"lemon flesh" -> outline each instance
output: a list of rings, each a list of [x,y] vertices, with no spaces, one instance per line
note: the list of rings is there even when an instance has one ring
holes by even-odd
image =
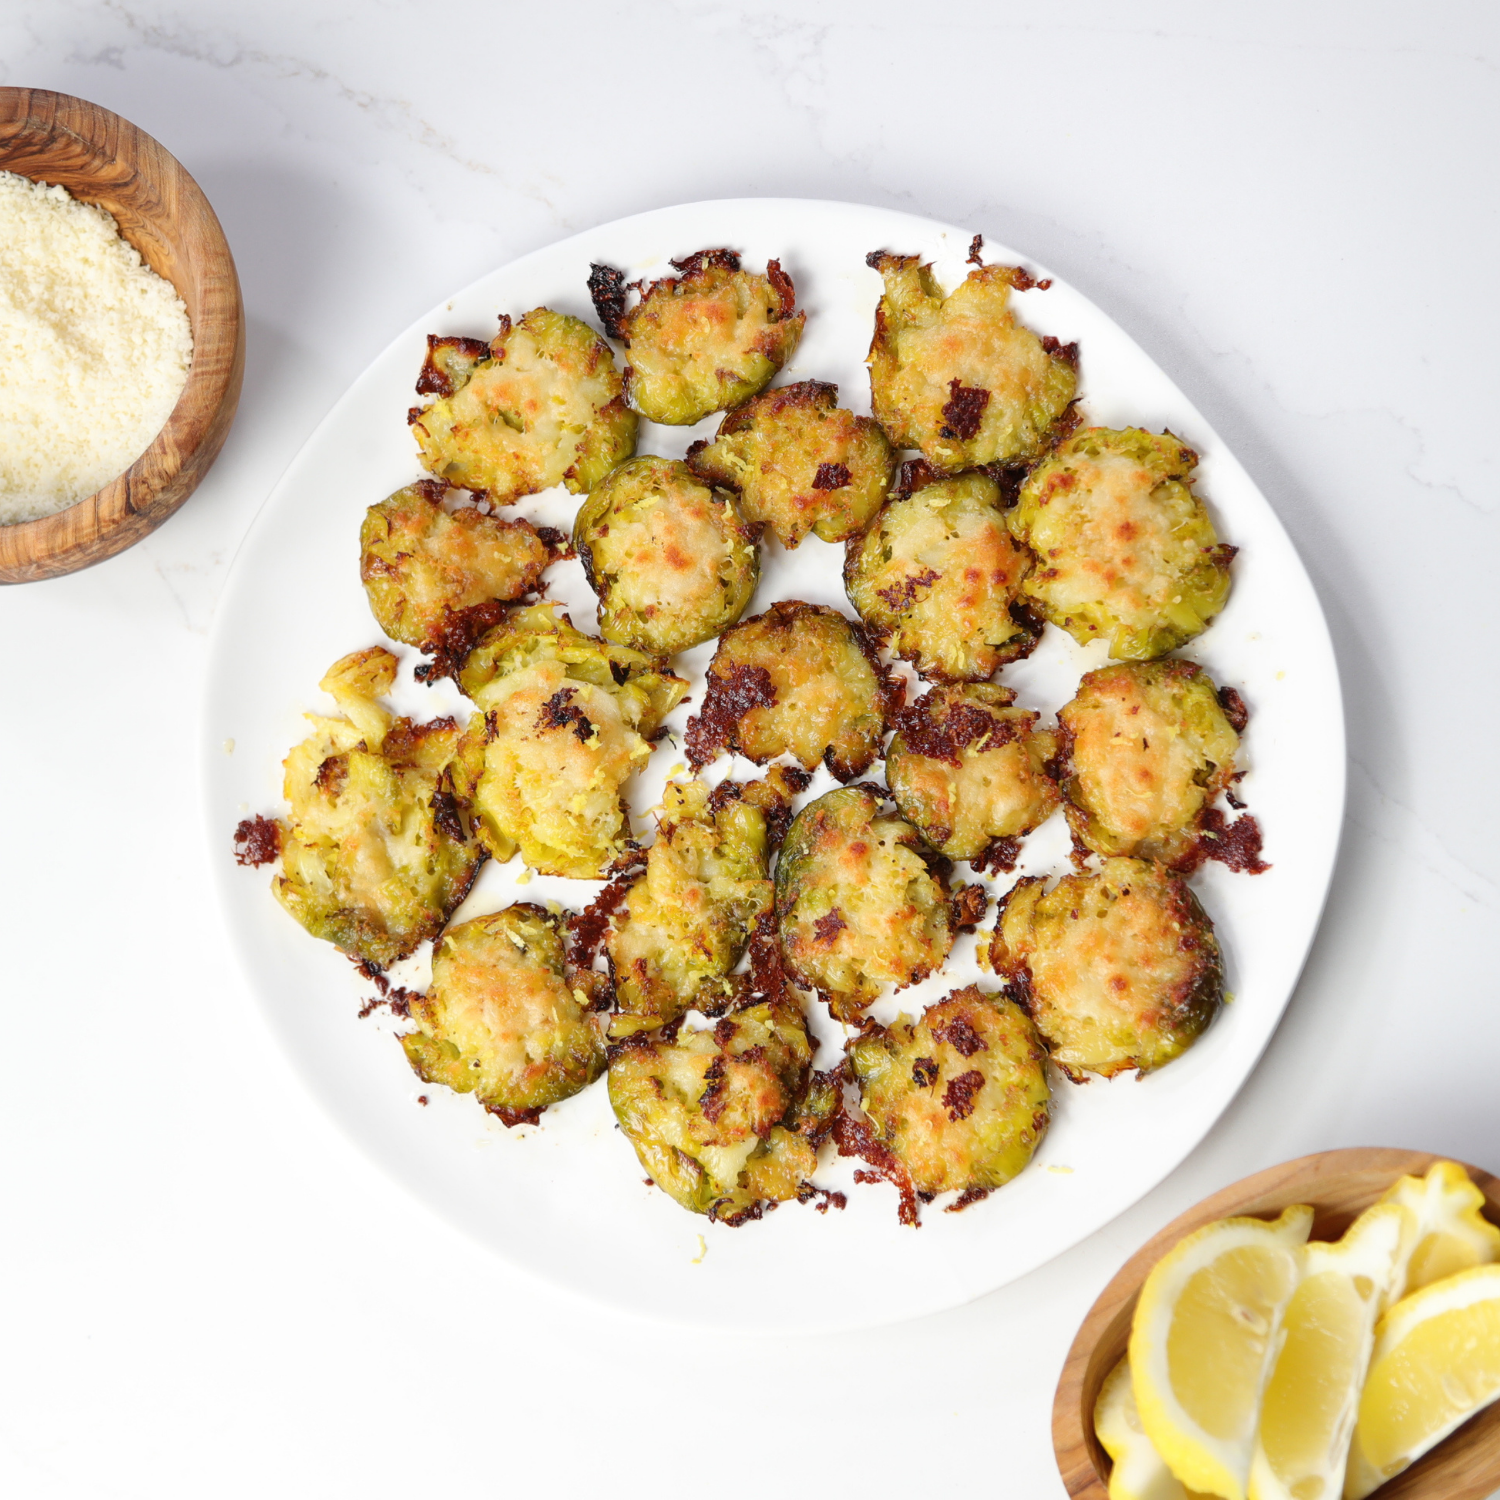
[[[1336,1244],[1311,1243],[1306,1247],[1302,1278],[1286,1308],[1282,1324],[1284,1341],[1265,1390],[1249,1484],[1250,1500],[1339,1500],[1359,1397],[1373,1347],[1376,1318],[1384,1311],[1403,1248],[1411,1241],[1412,1214],[1399,1204],[1384,1202],[1366,1211]]]
[[[1379,1200],[1403,1205],[1413,1214],[1414,1228],[1405,1253],[1405,1275],[1392,1294],[1397,1300],[1439,1280],[1478,1265],[1500,1262],[1500,1229],[1483,1218],[1484,1195],[1456,1163],[1440,1160],[1421,1178],[1403,1175]]]
[[[1475,1266],[1427,1287],[1396,1304],[1378,1326],[1374,1353],[1359,1406],[1344,1492],[1345,1500],[1361,1500],[1424,1454],[1476,1412],[1500,1396],[1500,1264]]]
[[[1143,1428],[1171,1470],[1184,1485],[1229,1500],[1245,1500],[1262,1395],[1278,1345],[1283,1315],[1300,1279],[1313,1210],[1296,1205],[1274,1222],[1236,1217],[1209,1225],[1179,1243],[1153,1268],[1144,1285],[1134,1319],[1129,1349],[1133,1388]]]
[[[1188,1491],[1171,1472],[1146,1435],[1136,1406],[1127,1356],[1118,1363],[1104,1382],[1095,1406],[1095,1432],[1113,1462],[1108,1489],[1110,1500],[1210,1500],[1198,1492]]]

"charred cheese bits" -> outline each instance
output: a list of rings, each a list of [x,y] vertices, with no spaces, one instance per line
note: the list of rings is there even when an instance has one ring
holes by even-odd
[[[987,955],[991,967],[1016,985],[1056,1064],[1075,1081],[1090,1073],[1111,1077],[1130,1068],[1145,1074],[1180,1055],[1197,1039],[1219,1009],[1222,998],[1222,961],[1211,923],[1186,883],[1160,867],[1137,859],[1110,858],[1099,872],[1067,876],[1048,892],[1041,877],[1023,877],[1003,899]]]
[[[945,480],[920,465],[916,489],[893,498],[864,536],[848,542],[844,574],[847,595],[867,626],[926,678],[942,682],[985,680],[1004,664],[1028,655],[1037,645],[1042,624],[1021,601],[1021,586],[1032,565],[1031,553],[1013,539],[1006,524],[999,488],[988,476],[976,473]]]
[[[699,482],[683,462],[643,456],[617,468],[581,506],[575,524],[573,542],[599,600],[600,631],[606,638],[657,656],[669,656],[717,635],[740,618],[757,585],[760,564],[756,530],[746,524],[730,494]]]
[[[533,1122],[545,1108],[577,1093],[601,1075],[606,1061],[597,1017],[591,1013],[589,993],[568,970],[560,920],[531,904],[518,904],[449,928],[435,948],[430,991],[408,1002],[417,1029],[399,1038],[412,1068],[425,1081],[470,1094],[508,1125]]]
[[[901,989],[935,972],[947,958],[958,930],[978,920],[984,899],[982,890],[971,886],[954,898],[945,879],[945,862],[930,856],[917,830],[904,819],[883,813],[877,793],[862,785],[837,789],[807,805],[793,821],[781,850],[776,870],[776,907],[784,960],[794,979],[820,992],[840,1019],[853,1020],[889,984]]]
[[[732,1013],[708,1029],[645,1033],[612,1049],[607,1086],[615,1117],[652,1182],[687,1209],[733,1225],[759,1215],[763,1205],[798,1198],[816,1167],[816,1140],[827,1125],[837,1101],[833,1091],[810,1070],[812,1047],[800,1007],[779,997]]]
[[[272,886],[279,902],[313,935],[331,942],[351,956],[382,970],[437,934],[468,891],[484,857],[483,845],[468,836],[450,787],[450,767],[461,733],[451,718],[421,724],[391,715],[378,701],[394,685],[397,659],[380,647],[342,657],[320,682],[343,712],[340,717],[309,715],[315,731],[286,757],[284,787],[289,813],[280,838],[282,873]]]
[[[1039,562],[1021,587],[1040,612],[1083,644],[1105,638],[1115,659],[1148,659],[1163,655],[1199,635],[1223,608],[1230,592],[1230,563],[1236,549],[1219,543],[1212,520],[1188,483],[1198,455],[1169,433],[1158,435],[1139,429],[1088,428],[1071,436],[1030,474],[1008,519],[1013,532],[1036,552]]]
[[[707,415],[739,405],[762,390],[796,350],[806,315],[795,310],[795,287],[777,260],[770,260],[764,275],[742,270],[737,252],[721,248],[701,251],[671,263],[679,275],[658,280],[645,288],[639,302],[627,311],[624,275],[612,267],[594,265],[589,284],[596,310],[607,331],[628,347],[626,380],[630,401],[649,420],[668,425],[691,425]]]
[[[968,986],[928,1009],[916,1023],[904,1019],[889,1027],[871,1026],[850,1044],[848,1054],[864,1110],[876,1127],[877,1137],[900,1161],[918,1192],[935,1193],[956,1190],[975,1197],[1005,1184],[1029,1163],[1048,1125],[1050,1093],[1045,1074],[1045,1054],[1029,1017],[1009,999]]]
[[[875,252],[866,259],[885,281],[868,358],[874,413],[897,448],[918,448],[930,463],[947,472],[994,464],[1019,464],[1037,457],[1054,439],[1077,392],[1076,346],[1061,347],[1018,323],[1009,304],[1010,292],[1038,285],[1018,267],[978,266],[946,297],[931,270],[916,257]]]
[[[539,306],[515,323],[502,315],[499,331],[488,346],[476,339],[428,337],[429,348],[416,391],[437,398],[412,413],[411,425],[423,467],[448,484],[483,494],[499,505],[562,483],[574,495],[587,492],[634,451],[638,420],[625,404],[623,382],[608,344],[579,319]]]
[[[445,485],[428,479],[406,487],[368,509],[361,531],[361,576],[374,618],[388,637],[405,644],[428,648],[472,622],[480,623],[475,635],[496,622],[502,605],[535,589],[551,557],[547,545],[529,521],[503,520],[469,505],[449,511],[443,504]]]
[[[904,688],[889,677],[862,631],[836,610],[799,601],[783,601],[724,633],[709,669],[703,708],[687,726],[686,747],[690,764],[700,768],[728,749],[760,764],[787,753],[806,771],[823,762],[839,780],[848,781],[867,770],[879,753],[888,715],[900,705]]]
[[[877,422],[837,407],[837,385],[806,380],[765,392],[725,415],[714,441],[694,443],[687,456],[688,465],[703,479],[736,489],[747,520],[767,525],[785,547],[796,548],[810,531],[824,541],[840,542],[861,532],[886,499],[894,463],[892,446]]]
[[[609,1024],[611,1037],[622,1038],[675,1020],[691,1007],[707,1013],[722,1006],[735,991],[729,976],[744,953],[757,921],[772,910],[774,895],[768,872],[771,836],[768,820],[781,821],[797,784],[779,767],[763,781],[744,786],[727,779],[712,791],[701,781],[667,783],[655,840],[647,852],[645,869],[636,877],[604,940],[618,1011]]]
[[[629,824],[621,794],[627,779],[650,758],[649,739],[686,689],[684,680],[658,670],[649,657],[581,633],[550,604],[517,608],[478,643],[460,671],[460,685],[478,706],[460,743],[454,765],[454,786],[473,816],[477,835],[496,858],[507,859],[519,848],[525,863],[540,873],[599,879],[627,847]]]
[[[1075,698],[1059,712],[1062,784],[1069,824],[1077,843],[1099,855],[1126,855],[1173,864],[1193,853],[1198,842],[1203,813],[1233,782],[1240,733],[1248,719],[1242,702],[1233,690],[1217,691],[1208,675],[1194,663],[1170,659],[1117,664],[1084,675]]]
[[[899,810],[946,857],[971,861],[975,868],[1012,868],[1020,837],[1043,823],[1058,806],[1059,795],[1047,767],[1056,746],[1054,733],[1037,729],[1038,714],[1014,707],[1015,692],[995,684],[975,683],[934,688],[895,718],[896,732],[886,752],[886,779]]]

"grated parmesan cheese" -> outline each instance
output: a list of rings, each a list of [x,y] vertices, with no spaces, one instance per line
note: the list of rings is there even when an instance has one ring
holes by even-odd
[[[149,445],[166,422],[185,384],[193,352],[187,309],[171,284],[146,266],[107,211],[74,200],[67,191],[0,170],[0,524],[11,524],[51,514],[87,497],[125,471]]]

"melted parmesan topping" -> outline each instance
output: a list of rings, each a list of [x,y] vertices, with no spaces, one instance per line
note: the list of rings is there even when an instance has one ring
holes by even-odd
[[[561,974],[561,949],[554,939],[550,945],[518,923],[500,924],[487,917],[449,931],[434,958],[432,989],[444,1039],[456,1046],[476,1072],[482,1069],[487,1083],[521,1085],[566,1051],[569,1029],[582,1025],[582,1009]]]
[[[470,506],[452,512],[409,487],[369,510],[362,531],[361,573],[378,623],[392,639],[419,646],[435,638],[449,615],[492,600],[513,600],[535,586],[549,558],[545,547],[529,523],[497,519]]]
[[[1233,772],[1238,738],[1222,713],[1209,680],[1188,663],[1131,663],[1088,674],[1077,697],[1058,716],[1073,734],[1070,797],[1078,804],[1073,823],[1088,845],[1103,853],[1171,859],[1184,850],[1202,808],[1226,786]]]
[[[751,622],[725,638],[725,665],[738,664],[766,669],[776,694],[774,705],[753,707],[741,720],[736,734],[741,748],[749,758],[763,762],[788,751],[805,770],[817,766],[830,746],[850,761],[859,761],[868,742],[877,742],[881,729],[877,676],[842,618],[831,612],[801,615],[788,630]]]
[[[1016,837],[1034,830],[1058,805],[1057,789],[1041,768],[1054,744],[1050,734],[1033,735],[1030,731],[1037,715],[1026,710],[985,707],[993,717],[1016,724],[1024,733],[994,749],[984,749],[980,740],[964,746],[958,766],[938,758],[914,754],[895,742],[887,759],[887,778],[900,808],[942,852],[952,858],[974,859],[995,839]]]
[[[454,395],[432,402],[412,424],[423,466],[454,486],[486,492],[500,504],[563,482],[574,494],[588,489],[633,448],[636,421],[622,406],[623,384],[608,346],[579,320],[538,308],[495,341],[494,359],[481,362]]]
[[[561,662],[543,661],[501,680],[485,707],[493,709],[493,732],[484,748],[484,766],[476,791],[476,808],[504,837],[517,842],[527,863],[541,873],[598,879],[621,850],[626,824],[619,793],[629,775],[649,758],[650,745],[626,723],[614,694],[602,688],[568,677]]]
[[[1148,1070],[1181,1053],[1206,1022],[1208,1010],[1201,992],[1207,972],[1217,967],[1217,948],[1203,918],[1189,905],[1185,889],[1150,865],[1137,860],[1110,859],[1099,874],[1067,877],[1045,896],[1037,884],[1019,891],[1007,906],[999,931],[1003,945],[1029,968],[1033,1012],[1057,1062],[1064,1067],[1111,1075],[1128,1067]]]
[[[903,1022],[855,1042],[850,1050],[860,1085],[862,1106],[880,1126],[882,1137],[906,1167],[917,1189],[928,1192],[999,1187],[1026,1166],[1047,1126],[1049,1097],[1043,1052],[1025,1015],[1010,1001],[969,988],[930,1008],[915,1025]]]
[[[1032,453],[1075,394],[1076,376],[1070,366],[1045,350],[1038,336],[1017,322],[1009,306],[1011,269],[997,266],[976,269],[945,299],[925,269],[911,262],[886,270],[886,290],[871,361],[874,412],[898,446],[917,447],[934,462],[947,469],[1009,461]],[[955,379],[964,389],[988,393],[974,431],[967,435],[955,426],[950,407]]]
[[[893,633],[896,653],[915,662],[920,673],[943,680],[988,678],[1002,662],[996,648],[1025,633],[1009,612],[1032,562],[1029,552],[1013,540],[998,506],[998,490],[988,479],[970,478],[933,485],[893,504],[863,544],[850,591],[865,620]]]
[[[766,276],[714,268],[670,283],[658,283],[627,317],[631,398],[645,417],[670,425],[687,425],[714,411],[727,409],[762,389],[790,355],[800,336],[804,316],[781,317],[781,300]]]
[[[670,654],[708,639],[736,619],[749,600],[759,570],[753,536],[743,526],[732,502],[691,478],[683,465],[656,459],[640,459],[615,474],[598,493],[579,529],[579,541],[590,548],[593,575],[601,589],[601,628],[608,637],[660,654]]]
[[[837,389],[814,381],[768,391],[726,419],[715,442],[688,459],[697,473],[737,488],[746,518],[769,526],[784,546],[795,549],[811,529],[824,541],[841,541],[863,529],[885,498],[893,459],[892,450],[878,424],[835,406]]]

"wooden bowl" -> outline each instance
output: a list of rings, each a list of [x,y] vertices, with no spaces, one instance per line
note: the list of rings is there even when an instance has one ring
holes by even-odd
[[[1077,1500],[1107,1500],[1110,1460],[1095,1436],[1092,1416],[1102,1382],[1126,1352],[1133,1313],[1142,1283],[1156,1262],[1181,1239],[1212,1221],[1235,1215],[1274,1217],[1291,1204],[1306,1203],[1315,1209],[1313,1238],[1335,1240],[1361,1211],[1372,1204],[1403,1174],[1421,1175],[1441,1157],[1427,1153],[1381,1148],[1353,1148],[1313,1154],[1250,1176],[1203,1201],[1162,1230],[1124,1265],[1092,1306],[1069,1350],[1053,1403],[1053,1440],[1059,1468],[1070,1495]],[[1498,1401],[1479,1413],[1436,1448],[1376,1492],[1380,1500],[1484,1500],[1500,1487],[1500,1405]],[[1468,1173],[1487,1198],[1487,1217],[1500,1224],[1500,1179],[1469,1165]]]
[[[217,218],[202,191],[180,163],[153,138],[104,108],[67,95],[34,89],[0,88],[0,169],[66,188],[75,198],[107,209],[150,268],[172,283],[186,305],[195,345],[187,382],[164,428],[127,472],[92,495],[49,517],[0,527],[0,582],[20,582],[60,575],[100,562],[139,541],[181,506],[202,479],[222,447],[238,404],[244,365],[243,307],[233,259]]]

